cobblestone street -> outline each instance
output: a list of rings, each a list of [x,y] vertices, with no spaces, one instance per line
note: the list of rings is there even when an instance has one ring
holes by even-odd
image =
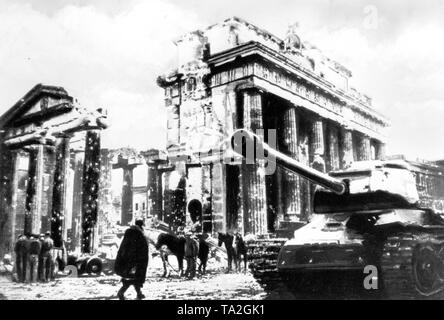
[[[312,299],[317,300],[330,299],[335,300],[376,299],[410,299],[403,296],[389,296],[380,290],[364,290],[362,284],[363,273],[338,272],[334,273],[323,272],[307,278],[304,285],[297,292],[288,290],[283,281],[276,280],[261,284],[254,278],[250,272],[242,273],[225,273],[226,269],[213,259],[210,259],[206,275],[192,280],[181,278],[172,270],[170,278],[162,278],[163,268],[159,257],[155,257],[150,260],[146,281],[142,290],[147,300],[289,300],[301,300]],[[117,300],[117,292],[121,286],[120,277],[113,275],[69,277],[60,274],[54,282],[26,284],[13,282],[10,275],[0,275],[0,299],[15,300]],[[131,286],[124,296],[129,300],[136,300],[136,293]],[[444,291],[431,299],[444,300]],[[171,264],[177,270],[177,263],[173,257]],[[419,299],[412,296],[411,299]]]
[[[173,271],[168,279],[161,277],[163,271],[159,257],[156,258],[150,260],[147,276],[143,289],[146,299],[154,300],[165,299],[189,299],[193,300],[206,299],[246,299],[260,300],[266,298],[266,293],[249,273],[233,273],[227,274],[217,264],[209,265],[207,275],[191,280],[180,279]],[[8,299],[31,300],[39,299],[43,300],[52,299],[97,300],[117,300],[116,294],[121,284],[118,275],[94,277],[90,276],[74,278],[64,277],[57,278],[54,282],[46,283],[23,284],[12,282],[9,277],[0,276],[0,299]],[[127,299],[135,299],[136,295],[132,286],[126,293]],[[177,268],[173,257],[172,267]]]

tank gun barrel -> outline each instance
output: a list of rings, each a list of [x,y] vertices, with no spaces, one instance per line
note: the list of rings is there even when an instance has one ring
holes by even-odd
[[[253,163],[259,157],[263,156],[267,161],[271,161],[287,169],[288,170],[305,178],[316,184],[320,185],[338,194],[342,194],[346,193],[347,187],[346,183],[338,179],[336,179],[326,174],[301,163],[298,161],[276,150],[264,142],[263,139],[250,131],[243,129],[239,129],[234,132],[231,137],[231,146],[234,151]]]

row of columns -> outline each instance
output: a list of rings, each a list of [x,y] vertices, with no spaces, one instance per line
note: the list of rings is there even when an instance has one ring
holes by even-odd
[[[384,158],[384,144],[372,142],[370,137],[360,134],[354,134],[350,128],[327,125],[321,117],[314,117],[311,121],[308,129],[305,150],[301,142],[304,137],[299,137],[300,128],[298,127],[301,122],[296,107],[289,107],[283,112],[281,121],[282,127],[282,141],[289,156],[302,162],[322,172],[344,168],[348,167],[355,160],[359,161]],[[241,168],[241,193],[243,200],[243,207],[239,210],[243,216],[245,232],[259,234],[267,232],[267,205],[263,165],[260,161],[254,165],[242,163]],[[304,219],[310,211],[311,201],[314,185],[296,175],[278,170],[278,183],[286,187],[278,192],[284,193],[283,197],[285,217],[279,215],[277,219],[292,220]],[[258,89],[248,89],[242,92],[242,109],[243,127],[250,130],[264,129],[262,117],[263,94]],[[358,155],[354,158],[354,150]]]
[[[12,206],[11,219],[15,221],[17,212],[17,174],[19,155],[24,149],[28,154],[28,181],[26,191],[24,223],[24,233],[40,234],[42,231],[50,231],[56,247],[61,247],[63,243],[64,231],[67,227],[64,222],[66,205],[68,177],[68,171],[70,167],[70,135],[58,136],[54,146],[39,144],[28,145],[20,149],[13,150],[14,156],[13,178],[10,185]],[[73,215],[81,215],[80,230],[73,230],[73,233],[81,233],[81,252],[88,253],[92,251],[95,224],[97,217],[97,209],[98,187],[100,172],[100,132],[96,130],[86,131],[85,152],[76,152],[74,162]],[[44,194],[44,175],[46,171],[53,178],[48,180],[50,191]],[[45,226],[42,219],[49,214],[49,230]],[[14,243],[15,232],[13,230],[11,243]],[[43,202],[47,202],[47,206],[43,206]],[[15,230],[17,226],[10,226]]]

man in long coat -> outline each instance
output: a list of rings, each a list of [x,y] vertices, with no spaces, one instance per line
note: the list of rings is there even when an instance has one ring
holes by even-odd
[[[24,235],[20,235],[17,241],[15,246],[16,262],[16,266],[18,282],[25,282],[27,277],[26,278],[27,273],[29,256],[30,242],[29,235],[28,233]]]
[[[146,296],[142,295],[141,289],[145,281],[147,267],[148,265],[148,243],[144,234],[143,227],[144,223],[143,220],[136,220],[135,224],[126,230],[121,244],[117,254],[114,267],[116,274],[122,277],[122,287],[118,293],[119,300],[124,300],[124,293],[132,284],[137,292],[137,299],[142,299]]]

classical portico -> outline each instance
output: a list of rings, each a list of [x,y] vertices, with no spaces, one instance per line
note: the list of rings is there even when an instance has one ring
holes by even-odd
[[[351,72],[339,63],[324,56],[316,47],[305,41],[300,42],[301,35],[287,35],[288,39],[283,40],[241,19],[234,17],[203,30],[199,30],[185,35],[176,41],[180,53],[179,66],[175,72],[159,78],[158,83],[165,91],[165,99],[168,116],[168,129],[167,146],[169,158],[182,160],[180,165],[185,167],[211,163],[212,189],[212,199],[221,200],[212,206],[215,231],[236,229],[244,233],[262,234],[290,229],[305,221],[311,213],[311,198],[315,187],[305,179],[278,168],[272,173],[266,173],[265,162],[248,164],[239,160],[229,163],[223,160],[230,158],[229,150],[220,147],[226,138],[237,128],[245,128],[255,131],[260,128],[266,142],[268,138],[268,130],[274,130],[276,137],[276,149],[318,170],[326,172],[345,168],[355,161],[380,159],[384,156],[385,130],[389,121],[373,109],[370,98],[349,86]]]
[[[16,237],[24,233],[37,234],[50,231],[56,247],[62,246],[62,241],[67,239],[67,230],[72,229],[71,240],[80,244],[82,252],[91,252],[93,248],[95,222],[97,218],[97,202],[100,171],[100,131],[107,127],[106,116],[101,109],[93,112],[81,108],[63,88],[43,85],[37,85],[3,115],[0,119],[1,134],[0,143],[2,162],[1,168],[2,182],[0,187],[1,199],[0,225],[2,226],[0,242],[2,253],[12,250]],[[74,227],[66,224],[67,210]],[[74,170],[74,178],[69,172]],[[69,190],[73,193],[68,197]],[[80,149],[74,146],[80,144]]]

